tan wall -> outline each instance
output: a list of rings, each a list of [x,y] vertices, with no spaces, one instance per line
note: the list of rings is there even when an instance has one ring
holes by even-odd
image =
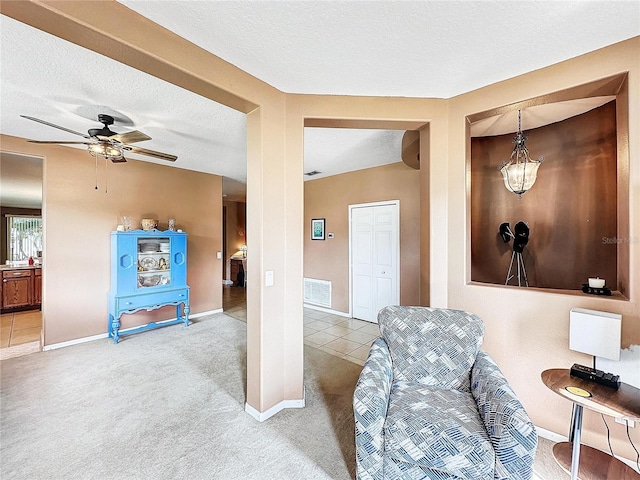
[[[228,245],[230,249],[229,254],[232,255],[241,249],[240,247],[247,244],[246,233],[246,202],[226,202],[229,203],[235,203],[235,207],[233,210],[233,214],[229,214],[228,219],[234,226],[233,231],[228,233],[228,237],[229,241]]]
[[[105,178],[104,163],[100,162],[98,177],[99,190],[95,190],[95,162],[87,152],[66,147],[34,145],[16,137],[1,136],[1,144],[4,151],[44,157],[43,204],[44,237],[43,306],[45,346],[103,333],[107,331],[107,299],[110,277],[110,232],[115,229],[121,215],[131,215],[133,227],[138,226],[141,218],[159,218],[161,229],[167,229],[167,218],[175,218],[177,227],[188,233],[188,264],[187,281],[191,288],[191,315],[222,308],[221,262],[214,253],[222,250],[221,195],[221,177],[139,161],[107,165],[108,193],[105,193]],[[165,307],[155,312],[122,316],[122,328],[175,317],[175,308]]]
[[[400,200],[400,302],[404,305],[418,305],[420,300],[420,224],[420,204],[416,200],[419,196],[420,184],[420,172],[408,167],[403,162],[367,169],[305,182],[305,196],[304,277],[332,281],[332,310],[349,313],[349,205],[390,200]],[[336,237],[323,241],[313,241],[310,237],[310,223],[312,218],[326,218],[326,232],[333,232]]]
[[[448,292],[450,306],[475,312],[483,318],[486,328],[484,347],[496,360],[516,391],[536,425],[558,433],[567,434],[572,403],[548,390],[540,381],[540,373],[547,368],[567,368],[574,363],[591,364],[591,357],[568,350],[569,312],[574,306],[623,314],[622,348],[640,344],[640,235],[640,73],[640,36],[631,40],[531,73],[453,98],[449,102],[449,172],[448,217],[449,221]],[[629,301],[578,294],[566,294],[513,287],[486,286],[470,284],[470,199],[465,179],[468,175],[466,128],[465,119],[468,115],[540,96],[629,70],[629,146],[630,278]],[[606,432],[600,416],[585,409],[583,441],[606,451]],[[628,458],[635,458],[622,426],[611,421],[613,447],[615,452]],[[638,444],[640,432],[637,428],[630,432]],[[554,200],[549,198],[543,207],[553,206]]]

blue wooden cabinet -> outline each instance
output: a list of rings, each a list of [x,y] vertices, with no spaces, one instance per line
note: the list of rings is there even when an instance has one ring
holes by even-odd
[[[179,323],[189,324],[189,287],[186,282],[187,256],[187,235],[183,232],[153,230],[115,231],[111,233],[111,283],[109,297],[108,335],[117,343],[122,335],[130,334]],[[132,329],[120,332],[120,317],[124,314],[132,314],[142,310],[151,311],[167,305],[176,305],[176,318],[168,321],[154,322]]]

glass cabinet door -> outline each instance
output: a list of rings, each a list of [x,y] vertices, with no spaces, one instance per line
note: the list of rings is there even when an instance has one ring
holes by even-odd
[[[137,284],[138,288],[146,288],[166,285],[170,285],[171,281],[171,245],[170,238],[166,237],[155,237],[151,238],[138,238],[137,252],[138,260],[138,279]]]

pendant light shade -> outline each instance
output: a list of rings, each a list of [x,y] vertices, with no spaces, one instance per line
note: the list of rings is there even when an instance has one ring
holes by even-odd
[[[524,142],[529,138],[522,134],[521,127],[521,112],[519,109],[518,114],[518,130],[517,135],[512,139],[515,145],[508,162],[504,163],[500,168],[506,188],[520,197],[533,186],[536,180],[538,169],[543,160],[543,156],[536,160],[531,160],[529,152]]]

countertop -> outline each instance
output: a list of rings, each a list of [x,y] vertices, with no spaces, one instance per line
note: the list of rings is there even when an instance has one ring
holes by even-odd
[[[42,268],[43,264],[36,264],[34,265],[0,265],[0,271],[9,270],[16,270],[31,269],[35,269]]]

